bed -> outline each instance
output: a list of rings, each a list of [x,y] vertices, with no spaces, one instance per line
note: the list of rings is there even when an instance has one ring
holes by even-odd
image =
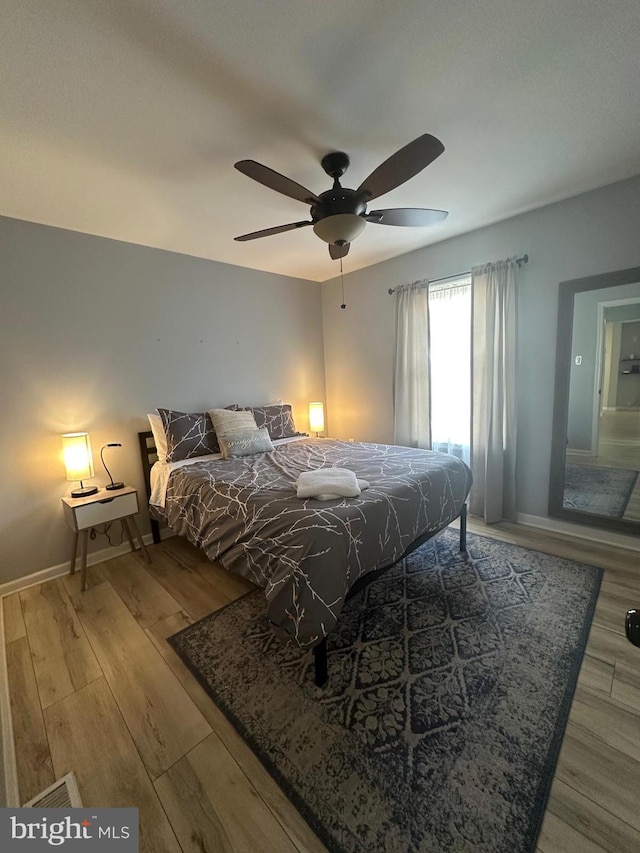
[[[241,458],[199,457],[180,463],[152,464],[154,451],[152,432],[139,433],[154,530],[154,541],[159,541],[157,521],[163,521],[230,571],[243,576],[264,590],[268,619],[275,634],[282,640],[313,649],[316,657],[316,683],[323,683],[327,675],[326,642],[347,599],[372,579],[460,516],[461,550],[465,550],[466,500],[472,482],[470,469],[454,456],[403,447],[305,437],[274,442],[274,451]],[[358,497],[326,501],[297,499],[295,485],[298,476],[304,471],[331,466],[350,469],[370,484]]]

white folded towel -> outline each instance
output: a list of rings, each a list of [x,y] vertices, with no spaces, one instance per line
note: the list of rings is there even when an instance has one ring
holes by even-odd
[[[297,497],[302,499],[309,498],[314,498],[318,500],[331,500],[343,497],[358,497],[362,490],[368,488],[369,484],[364,480],[358,480],[354,472],[347,469],[329,467],[306,471],[299,475],[297,482]]]

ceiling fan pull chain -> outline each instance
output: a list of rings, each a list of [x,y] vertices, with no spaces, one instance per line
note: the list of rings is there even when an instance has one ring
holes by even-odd
[[[346,307],[344,292],[344,287],[343,264],[343,260],[340,256],[340,271],[341,275],[342,297],[342,303],[340,307],[345,310],[347,306]]]

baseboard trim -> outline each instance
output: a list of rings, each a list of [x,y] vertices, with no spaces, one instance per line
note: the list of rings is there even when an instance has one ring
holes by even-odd
[[[591,541],[599,544],[610,545],[636,552],[640,551],[640,537],[628,535],[614,531],[594,528],[588,525],[584,526],[561,520],[527,514],[517,513],[517,523],[522,525],[539,529],[552,533],[556,533],[578,539]]]
[[[13,727],[10,699],[4,628],[4,615],[1,598],[0,600],[0,718],[2,758],[4,777],[4,802],[0,803],[1,807],[5,808],[20,807],[20,801]]]
[[[568,447],[566,453],[577,456],[596,457],[598,454],[591,450],[579,449],[570,448]]]
[[[65,575],[69,572],[69,561],[52,566],[19,578],[6,582],[0,586],[0,600],[5,596]],[[91,566],[130,552],[130,547],[127,541],[117,546],[103,549],[90,553],[87,558],[87,567]],[[160,528],[161,539],[165,539],[175,535],[170,528]],[[142,537],[145,545],[153,544],[152,534],[148,533]]]

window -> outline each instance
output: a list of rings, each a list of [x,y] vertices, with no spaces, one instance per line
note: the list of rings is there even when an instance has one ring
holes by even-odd
[[[470,462],[471,380],[471,274],[457,278],[431,283],[428,290],[429,306],[431,405],[431,433],[433,450],[450,453]]]

